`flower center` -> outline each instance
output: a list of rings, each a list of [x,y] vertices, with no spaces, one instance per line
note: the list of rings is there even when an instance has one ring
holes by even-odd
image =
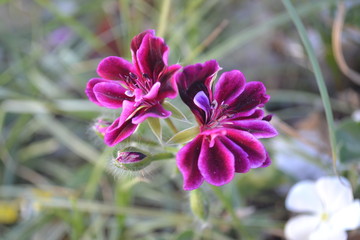
[[[203,130],[216,128],[216,127],[220,125],[222,121],[228,118],[233,116],[233,114],[230,114],[229,109],[229,105],[222,102],[219,106],[218,101],[214,100],[210,103],[209,97],[203,92],[205,91],[199,91],[194,97],[194,104],[204,111],[204,115],[202,123],[202,128]]]
[[[230,115],[226,113],[229,106],[229,105],[223,103],[223,101],[219,106],[216,100],[215,100],[211,103],[210,108],[211,106],[210,117],[207,119],[206,124],[207,128],[214,128],[220,125],[221,121],[230,117]]]
[[[321,214],[321,221],[325,222],[329,220],[329,214],[325,212]]]
[[[142,73],[142,77],[137,77],[139,76],[132,72],[128,72],[130,73],[127,75],[120,75],[125,84],[128,89],[128,90],[126,93],[126,95],[130,96],[134,96],[134,92],[136,89],[140,89],[142,91],[143,95],[147,94],[150,90],[153,84],[153,82],[149,75],[145,73]]]

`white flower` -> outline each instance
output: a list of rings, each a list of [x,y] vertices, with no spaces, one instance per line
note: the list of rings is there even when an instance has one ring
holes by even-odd
[[[285,226],[285,234],[288,240],[346,240],[347,236],[346,231],[356,229],[360,224],[360,203],[358,199],[354,200],[350,184],[345,178],[331,177],[322,177],[315,182],[309,181],[302,181],[294,185],[290,190],[285,203],[288,210],[299,213],[304,213],[290,219]]]

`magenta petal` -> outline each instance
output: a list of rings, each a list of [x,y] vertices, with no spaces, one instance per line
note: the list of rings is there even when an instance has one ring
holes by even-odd
[[[166,118],[170,116],[172,112],[165,110],[160,103],[149,108],[143,110],[138,113],[132,120],[133,123],[135,124],[139,124],[146,120],[148,117],[161,118]]]
[[[215,186],[220,186],[229,183],[233,179],[234,175],[235,168],[234,164],[234,156],[228,148],[220,141],[219,137],[214,140],[215,142],[213,147],[210,147],[210,143],[209,139],[204,138],[201,147],[201,151],[199,157],[199,161],[198,166],[202,175],[206,181]]]
[[[119,57],[114,56],[110,56],[102,60],[99,64],[97,70],[98,75],[106,79],[115,80],[123,80],[123,76],[128,76],[130,72],[134,72],[133,66],[131,63],[124,59]]]
[[[173,65],[168,67],[161,73],[161,74],[158,81],[161,83],[161,87],[159,91],[158,99],[161,100],[165,98],[175,98],[177,95],[177,87],[174,76],[177,71],[181,68],[181,65]]]
[[[246,131],[258,138],[269,138],[277,136],[278,134],[277,130],[267,121],[263,120],[254,120],[248,119],[250,120],[245,120],[233,121],[231,125],[227,126],[229,127],[233,127],[237,129]]]
[[[198,92],[203,91],[207,95],[209,99],[212,99],[211,84],[213,78],[217,72],[220,68],[216,60],[211,60],[202,64],[198,63],[199,64],[190,65],[185,67],[182,72],[179,73],[175,76],[180,96],[183,101],[190,109],[196,117],[198,121],[204,123],[204,118],[205,116],[202,111],[195,104],[193,100],[195,96]]]
[[[122,141],[131,135],[136,129],[138,125],[131,122],[131,120],[128,120],[122,123],[121,124],[120,118],[118,118],[108,127],[105,133],[104,138],[105,143],[110,146],[113,146]]]
[[[214,99],[217,100],[218,104],[223,104],[221,103],[229,104],[242,93],[245,88],[245,84],[246,82],[245,77],[241,72],[237,70],[233,70],[233,71],[223,73],[219,79],[215,87],[214,95]]]
[[[179,150],[176,156],[177,165],[184,178],[184,184],[183,186],[184,190],[192,190],[198,188],[203,182],[203,178],[198,168],[198,160],[202,142],[203,137],[199,135],[194,139]]]
[[[131,44],[131,50],[133,54],[137,52],[137,51],[140,47],[144,37],[149,34],[153,36],[155,35],[155,30],[147,30],[137,35],[132,39]]]
[[[155,37],[149,34],[145,35],[139,48],[136,54],[136,64],[138,65],[139,69],[142,74],[147,74],[154,82],[157,81],[160,74],[167,65],[167,61],[168,47],[162,38]]]
[[[132,118],[140,109],[136,107],[135,103],[131,101],[124,100],[123,103],[123,109],[121,113],[120,118],[119,118],[121,123],[122,123]]]
[[[238,96],[230,106],[230,108],[237,112],[248,111],[254,108],[259,107],[263,107],[266,102],[270,99],[270,96],[266,94],[266,89],[263,83],[259,82],[250,82],[248,83],[247,83],[244,90],[240,96]]]
[[[122,104],[124,100],[131,100],[132,98],[127,96],[125,93],[127,90],[119,84],[118,83],[110,82],[103,82],[95,85],[93,89],[93,92],[100,105],[109,108],[117,108],[122,107]]]
[[[248,155],[248,160],[249,158],[251,168],[255,168],[259,167],[263,164],[266,159],[266,153],[265,148],[262,143],[251,134],[244,131],[232,129],[227,129],[227,137],[231,140],[237,145],[241,147]]]
[[[161,86],[161,83],[160,82],[156,82],[151,88],[150,90],[143,98],[147,100],[153,100],[157,97],[159,90]]]
[[[93,88],[94,90],[95,85],[105,82],[105,83],[112,82],[111,80],[107,80],[98,78],[94,78],[89,80],[86,87],[85,92],[89,99],[91,101],[95,103],[100,106],[102,106],[99,102],[95,94]]]
[[[271,163],[271,159],[268,153],[266,153],[266,158],[264,162],[260,167],[262,168],[267,167],[270,165],[271,165],[272,161]]]
[[[225,145],[227,149],[232,152],[234,156],[235,166],[235,172],[242,173],[248,172],[250,169],[251,168],[249,158],[248,160],[248,155],[242,148],[226,137],[222,137],[221,140],[221,142]]]
[[[218,64],[216,60],[210,60],[204,63],[200,63],[184,67],[183,71],[176,75],[176,80],[182,99],[187,97],[191,98],[196,95],[196,93],[200,91],[204,91],[207,95],[211,94],[211,85],[213,78],[217,72],[221,69]],[[190,99],[186,101],[191,101]]]
[[[130,136],[136,129],[138,125],[139,124],[136,124],[132,123],[132,117],[138,110],[134,105],[134,103],[130,101],[124,100],[123,103],[123,109],[121,114],[120,117],[115,120],[107,129],[105,133],[104,140],[107,145],[112,146],[113,146]]]

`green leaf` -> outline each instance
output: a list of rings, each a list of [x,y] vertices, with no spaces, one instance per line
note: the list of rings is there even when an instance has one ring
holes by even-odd
[[[339,144],[339,153],[341,162],[348,163],[346,162],[360,161],[360,122],[356,122],[352,120],[344,120],[338,127],[336,131],[336,137]]]
[[[194,138],[196,137],[199,132],[199,128],[198,126],[194,126],[194,127],[189,128],[179,132],[173,136],[173,137],[169,139],[167,143],[170,144],[182,144],[190,141]]]
[[[187,121],[187,118],[186,117],[179,109],[169,102],[165,101],[162,105],[165,109],[171,112],[172,112],[172,113],[171,117],[181,120]]]
[[[160,123],[160,119],[158,118],[148,118],[147,121],[152,131],[159,141],[161,144],[162,140],[162,128]]]

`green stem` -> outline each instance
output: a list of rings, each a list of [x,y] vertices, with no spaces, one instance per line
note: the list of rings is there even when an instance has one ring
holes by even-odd
[[[228,213],[231,215],[232,219],[233,222],[235,226],[235,230],[237,233],[239,239],[250,239],[248,238],[247,237],[247,231],[241,223],[239,219],[236,214],[235,210],[232,205],[230,201],[226,197],[223,193],[221,189],[221,188],[215,186],[211,186],[212,189],[215,194],[222,203]],[[240,237],[242,236],[243,238]]]
[[[291,18],[297,29],[306,51],[313,69],[316,80],[320,93],[321,98],[323,103],[327,122],[332,154],[334,172],[337,173],[336,168],[337,155],[336,146],[335,127],[333,115],[330,100],[325,83],[322,73],[313,48],[311,44],[305,28],[298,14],[295,9],[290,0],[282,0],[282,1],[288,12]]]

